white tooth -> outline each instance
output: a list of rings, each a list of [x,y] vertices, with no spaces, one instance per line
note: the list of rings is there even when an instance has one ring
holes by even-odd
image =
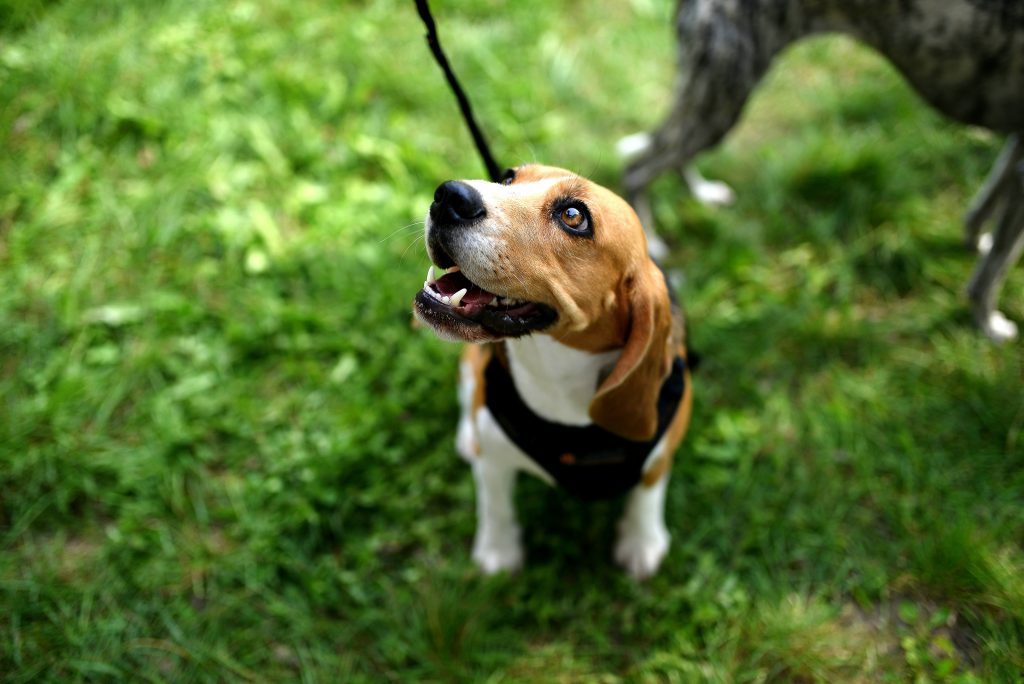
[[[489,301],[488,306],[494,306],[498,304],[498,297],[494,296],[490,302]]]
[[[433,264],[428,268],[427,281],[428,284],[432,284],[436,282]]]
[[[449,304],[450,302],[450,297],[446,296],[443,296],[441,301],[446,304]]]
[[[453,266],[446,270],[446,273],[455,273],[461,271],[460,267],[456,265],[457,266]]]
[[[423,288],[424,290],[428,290],[430,289],[429,286],[430,285],[428,281],[424,281]]]
[[[462,288],[450,297],[450,304],[453,306],[459,306],[464,295],[468,292],[468,288]]]

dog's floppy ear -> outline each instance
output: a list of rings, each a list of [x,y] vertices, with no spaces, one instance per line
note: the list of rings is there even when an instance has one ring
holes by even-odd
[[[664,277],[652,262],[647,271],[640,274],[625,286],[625,299],[630,307],[628,333],[621,355],[611,372],[599,387],[589,407],[589,415],[597,425],[617,435],[636,441],[650,440],[657,430],[658,416],[657,405],[662,383],[671,365],[671,352],[668,339],[671,326],[671,311]]]

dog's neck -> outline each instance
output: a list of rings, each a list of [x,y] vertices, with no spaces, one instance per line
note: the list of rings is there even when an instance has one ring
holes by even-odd
[[[601,379],[619,357],[621,350],[597,353],[578,350],[560,343],[547,335],[539,334],[505,341],[510,371],[516,388],[526,405],[539,416],[550,421],[576,426],[592,424],[588,411]]]

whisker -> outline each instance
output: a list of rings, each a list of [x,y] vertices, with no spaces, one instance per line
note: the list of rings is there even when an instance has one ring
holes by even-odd
[[[420,220],[399,228],[393,231],[378,242],[380,244],[390,239],[400,232],[404,232],[412,228],[420,227],[425,225],[425,220]]]
[[[421,234],[416,236],[412,242],[408,244],[399,257],[400,261],[403,261],[407,254],[410,248],[414,246],[418,242],[421,240],[424,240],[424,235]]]

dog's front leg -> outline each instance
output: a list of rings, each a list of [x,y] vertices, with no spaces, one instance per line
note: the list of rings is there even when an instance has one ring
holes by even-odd
[[[515,571],[522,567],[524,557],[520,539],[520,531],[514,507],[514,490],[517,471],[514,467],[497,459],[489,459],[486,454],[472,462],[476,486],[477,506],[477,528],[473,548],[473,559],[486,575],[504,571]]]
[[[1008,194],[1012,198],[1017,166],[1024,157],[1024,146],[1017,135],[1011,135],[1004,146],[983,185],[971,203],[964,220],[964,232],[965,245],[970,249],[975,249],[985,255],[991,250],[993,237],[991,233],[981,234],[982,227],[1000,206],[1004,209]]]
[[[968,293],[974,318],[977,324],[989,338],[996,342],[1003,342],[1017,338],[1018,332],[1016,324],[1009,320],[996,308],[998,297],[1008,270],[1024,250],[1024,174],[1020,175],[1013,188],[1004,211],[992,235],[992,245],[988,253],[978,261],[968,287]]]
[[[638,580],[646,579],[656,572],[669,547],[670,535],[664,523],[664,506],[668,476],[667,472],[651,485],[640,483],[629,494],[624,513],[619,523],[619,535],[615,548],[615,560],[633,577]]]

